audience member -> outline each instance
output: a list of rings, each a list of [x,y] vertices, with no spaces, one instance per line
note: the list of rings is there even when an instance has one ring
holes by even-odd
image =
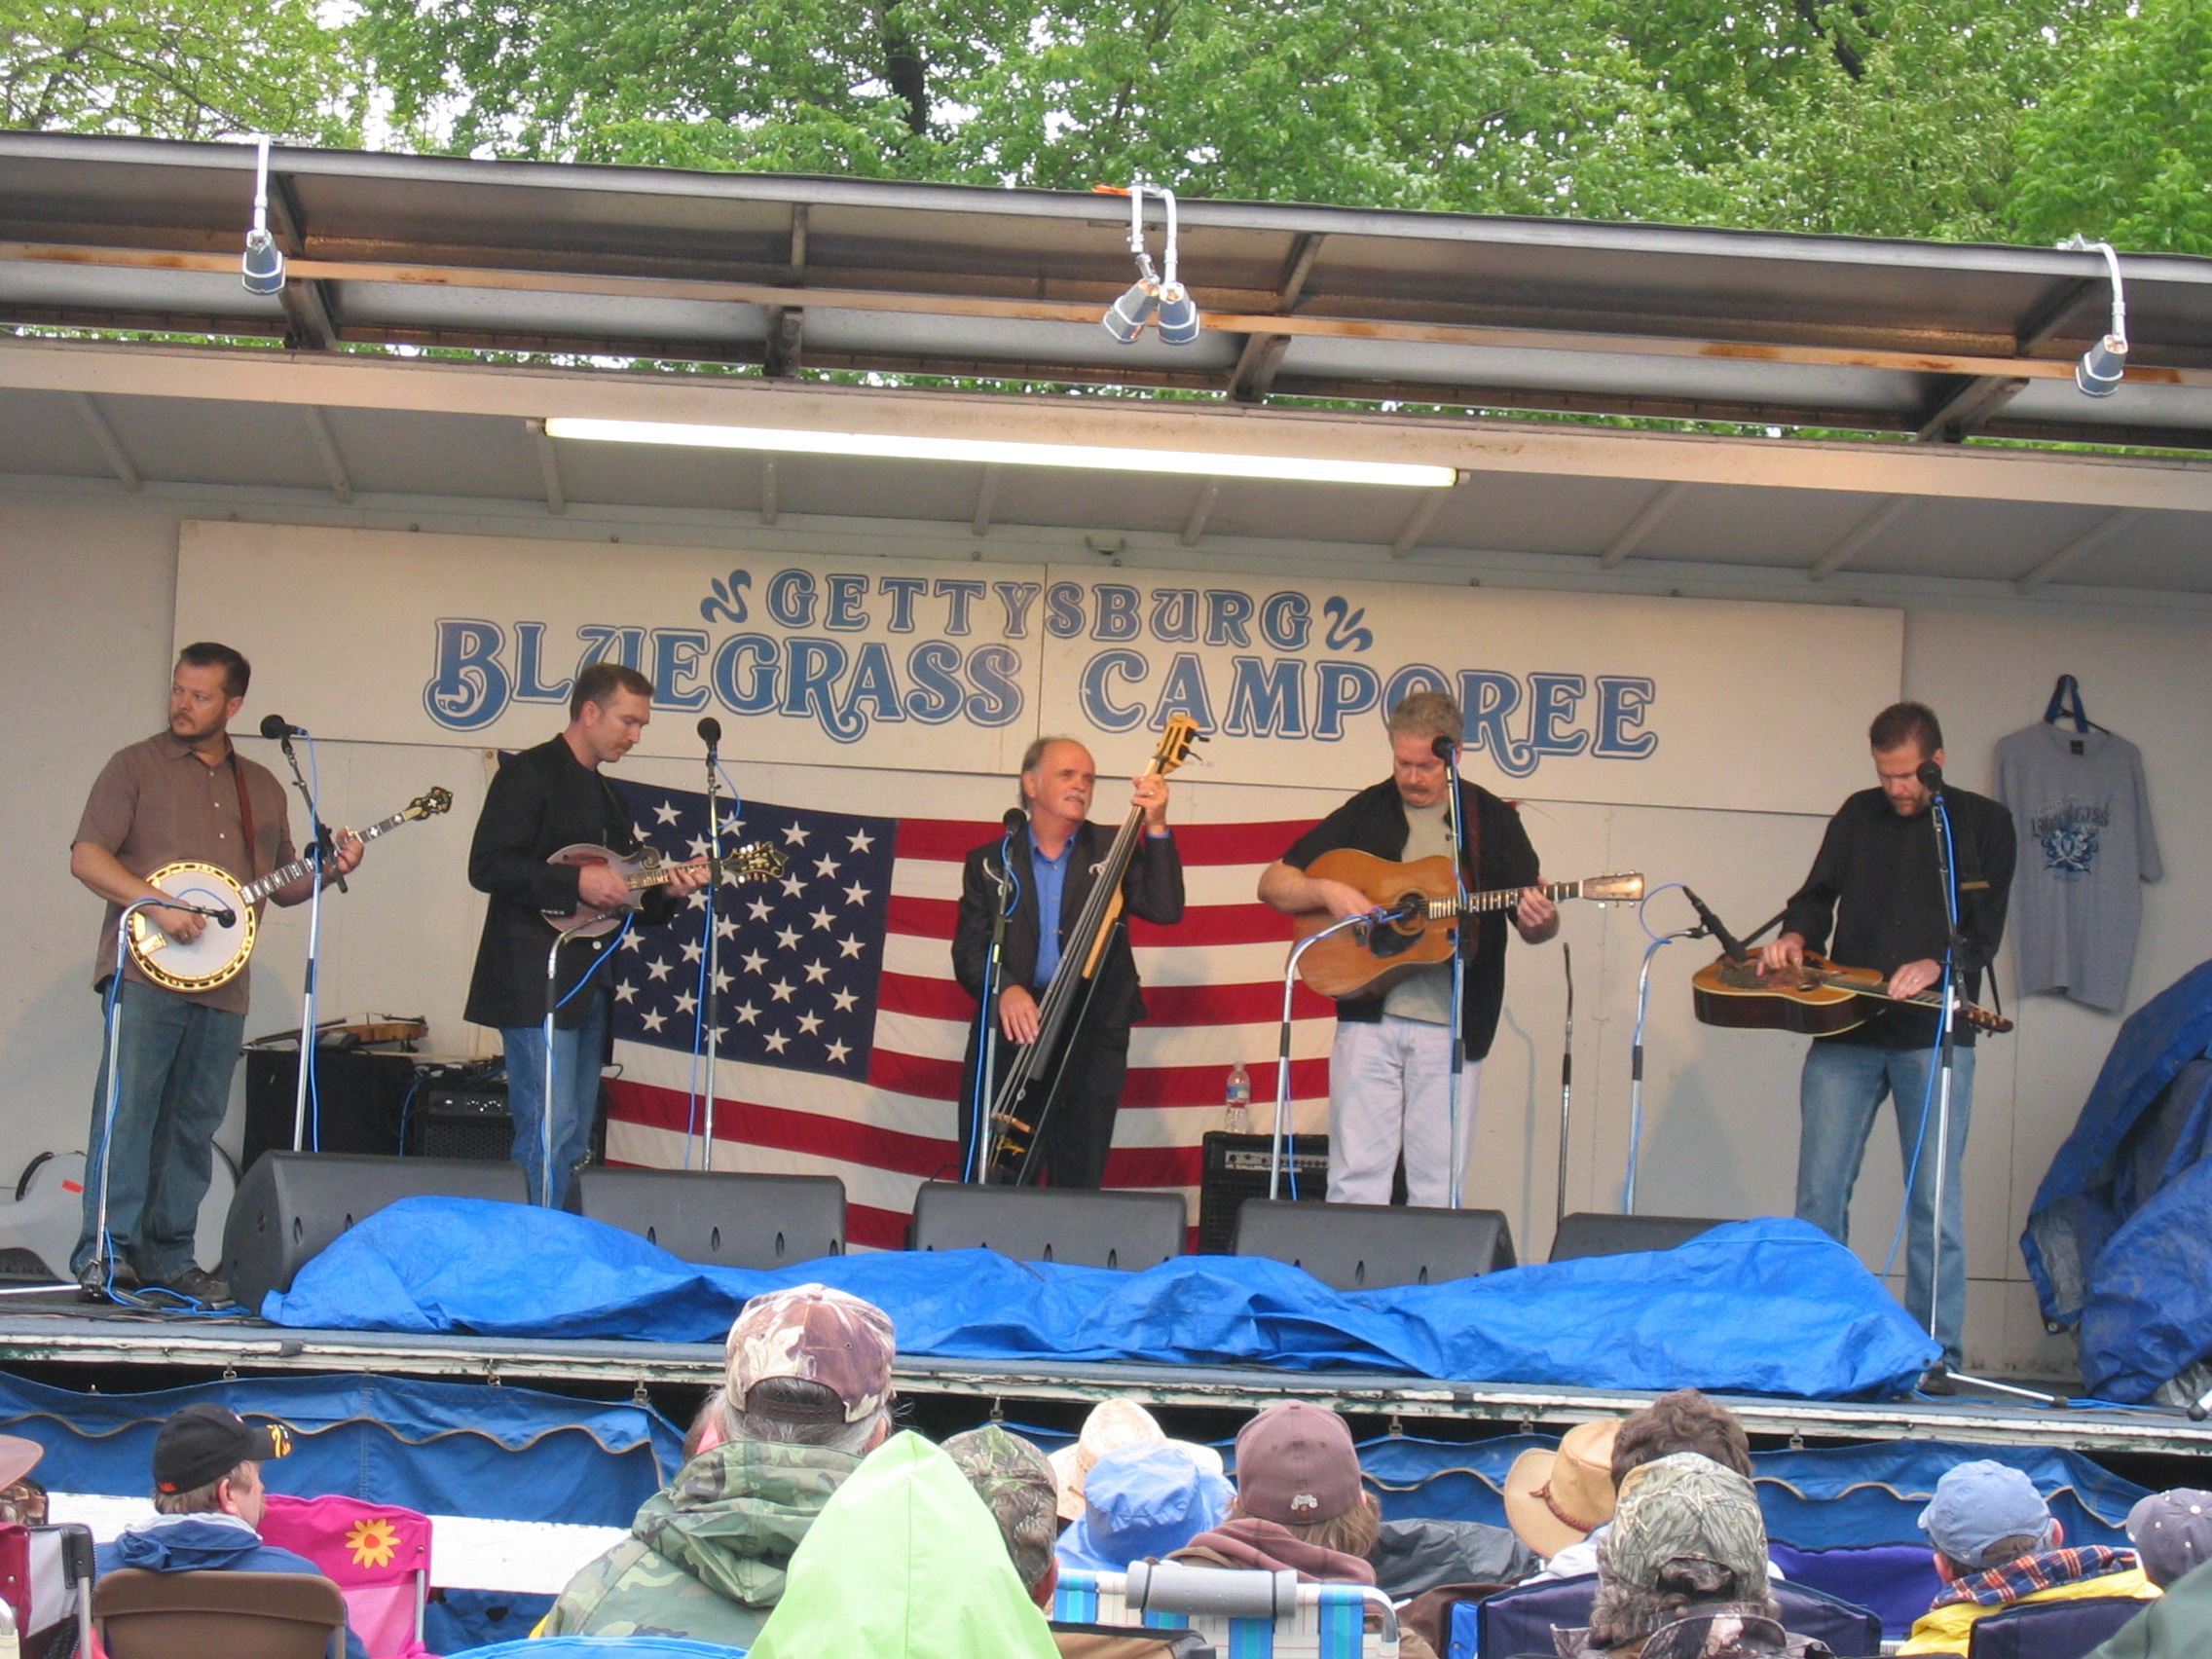
[[[2165,1592],[2086,1659],[2198,1659],[2212,1651],[2212,1493],[2184,1489],[2147,1496],[2131,1509],[2126,1528],[2148,1578]]]
[[[788,1586],[749,1647],[753,1659],[1058,1659],[1048,1622],[1014,1570],[991,1517],[950,1456],[910,1431],[893,1438],[840,1486],[790,1561]]]
[[[1033,1443],[994,1422],[947,1439],[942,1447],[997,1522],[1014,1568],[1035,1603],[1050,1613],[1057,1579],[1056,1539],[1057,1476],[1049,1458]]]
[[[1685,1451],[1638,1466],[1620,1493],[1613,1520],[1598,1549],[1598,1585],[1589,1629],[1554,1632],[1559,1653],[1571,1659],[1746,1659],[1754,1655],[1788,1655],[1794,1659],[1826,1659],[1825,1643],[1785,1631],[1767,1577],[1767,1537],[1756,1494],[1749,1478],[1700,1454]]]
[[[260,1477],[263,1462],[289,1453],[289,1435],[279,1424],[254,1428],[221,1405],[205,1402],[186,1406],[163,1422],[151,1457],[156,1516],[130,1524],[114,1541],[97,1547],[94,1566],[100,1577],[121,1567],[159,1572],[237,1571],[321,1575],[315,1565],[288,1550],[266,1544],[258,1533],[267,1496]],[[365,1659],[365,1648],[350,1628],[347,1635],[348,1659]]]
[[[1562,1438],[1557,1450],[1533,1449],[1521,1453],[1509,1469],[1502,1490],[1503,1504],[1511,1530],[1546,1564],[1537,1578],[1565,1578],[1596,1571],[1596,1551],[1589,1541],[1613,1516],[1616,1498],[1611,1457],[1621,1422],[1616,1419],[1573,1425]]]
[[[43,1456],[43,1448],[38,1442],[22,1437],[0,1434],[0,1523],[33,1527],[47,1525],[48,1503],[46,1489],[30,1474]]]
[[[2098,1597],[2155,1598],[2158,1593],[2130,1553],[2099,1545],[2066,1548],[2063,1530],[2029,1478],[2018,1469],[1988,1459],[1956,1464],[1943,1475],[1918,1521],[1935,1545],[1935,1566],[1945,1586],[1898,1650],[1901,1654],[1966,1654],[1975,1621],[2014,1604]]]
[[[682,1449],[683,1459],[687,1463],[703,1452],[711,1450],[726,1439],[726,1388],[717,1387],[709,1391],[688,1427]]]
[[[1059,1485],[1058,1518],[1072,1523],[1084,1514],[1086,1482],[1089,1469],[1106,1454],[1131,1446],[1169,1445],[1183,1452],[1199,1470],[1219,1477],[1223,1472],[1223,1458],[1211,1446],[1168,1439],[1153,1415],[1131,1400],[1112,1397],[1091,1409],[1076,1441],[1051,1454],[1050,1459]]]
[[[1226,1518],[1231,1494],[1223,1476],[1200,1469],[1183,1450],[1167,1444],[1137,1444],[1105,1454],[1087,1472],[1085,1513],[1059,1536],[1056,1551],[1061,1567],[1121,1573],[1134,1561],[1166,1557]]]
[[[645,1502],[633,1523],[630,1536],[575,1574],[540,1627],[541,1634],[671,1635],[749,1647],[783,1593],[791,1557],[832,1495],[892,1430],[894,1334],[890,1318],[869,1303],[818,1283],[755,1297],[729,1331],[722,1440],[689,1461],[671,1486]]]

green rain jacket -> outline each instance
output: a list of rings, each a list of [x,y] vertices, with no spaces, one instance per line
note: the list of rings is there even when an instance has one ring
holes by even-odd
[[[870,1456],[826,1506],[791,1563],[785,1594],[751,1647],[751,1659],[809,1659],[865,1655],[868,1659],[1058,1659],[1047,1619],[1023,1589],[995,1520],[948,1456],[910,1431],[898,1435]]]
[[[787,1571],[794,1553],[836,1491],[862,1464],[850,1455],[825,1449],[733,1440],[703,1453],[684,1466],[670,1487],[645,1502],[633,1521],[632,1535],[576,1573],[536,1634],[658,1635],[682,1637],[742,1648],[750,1645],[787,1588]]]

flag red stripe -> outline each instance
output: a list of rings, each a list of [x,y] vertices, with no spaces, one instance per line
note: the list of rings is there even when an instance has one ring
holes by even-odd
[[[845,1119],[724,1098],[717,1107],[717,1141],[746,1143],[874,1166],[927,1177],[957,1162],[955,1142],[912,1135]],[[617,1080],[609,1084],[611,1102],[623,1121],[682,1134],[689,1117],[686,1093],[636,1082]]]

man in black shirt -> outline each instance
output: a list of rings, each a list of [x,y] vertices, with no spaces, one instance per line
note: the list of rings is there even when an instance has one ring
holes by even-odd
[[[557,936],[547,922],[588,906],[620,906],[632,897],[626,881],[605,864],[549,865],[548,857],[573,843],[599,844],[628,856],[640,849],[631,814],[600,770],[633,749],[650,719],[651,681],[623,665],[600,662],[579,673],[571,700],[571,724],[553,739],[509,757],[492,781],[472,840],[468,868],[471,885],[490,895],[465,1011],[466,1019],[501,1029],[515,1135],[511,1157],[526,1169],[532,1201],[559,1205],[591,1132],[611,1011],[610,975],[601,973],[616,935],[569,940],[556,975],[549,1192],[543,1192],[547,961]],[[704,865],[681,868],[666,885],[648,890],[640,921],[647,926],[670,920],[680,900],[706,884]]]
[[[1450,1115],[1450,962],[1421,968],[1382,994],[1340,1000],[1330,1068],[1330,1200],[1386,1204],[1402,1153],[1409,1203],[1439,1207],[1451,1202],[1455,1152]],[[1262,873],[1259,899],[1286,914],[1327,911],[1339,918],[1372,912],[1375,901],[1346,883],[1309,876],[1305,869],[1325,852],[1347,847],[1401,864],[1449,853],[1448,769],[1433,748],[1438,736],[1461,741],[1462,713],[1448,693],[1424,690],[1409,694],[1388,717],[1393,777],[1355,794]],[[1466,881],[1470,890],[1529,887],[1511,916],[1514,929],[1530,944],[1551,939],[1560,926],[1557,908],[1539,890],[1539,863],[1513,806],[1462,779],[1460,796]],[[1506,914],[1492,911],[1479,917],[1464,975],[1461,1025],[1465,1063],[1460,1089],[1460,1118],[1471,1129],[1480,1071],[1500,1015],[1505,973]],[[1464,1133],[1456,1150],[1463,1160],[1472,1138]]]
[[[1974,1063],[1973,1029],[1956,1021],[1948,1146],[1936,1148],[1938,1011],[1923,1006],[1862,999],[1865,1023],[1813,1042],[1803,1068],[1796,1215],[1847,1242],[1850,1199],[1875,1117],[1885,1095],[1893,1100],[1909,1192],[1906,1307],[1927,1325],[1936,1274],[1931,1257],[1936,1158],[1942,1157],[1943,1233],[1935,1329],[1950,1365],[1959,1365],[1966,1289],[1961,1163],[1968,1135]],[[1822,951],[1833,920],[1832,961],[1887,974],[1889,996],[1905,999],[1940,986],[1948,927],[1930,793],[1917,774],[1925,760],[1944,761],[1941,729],[1932,710],[1904,702],[1882,711],[1868,732],[1880,787],[1851,795],[1830,821],[1809,877],[1788,903],[1782,935],[1760,953],[1763,974],[1796,970],[1807,950]],[[2002,938],[2015,848],[2009,809],[1986,797],[1946,785],[1945,798],[1956,843],[1959,997],[1973,1002]]]

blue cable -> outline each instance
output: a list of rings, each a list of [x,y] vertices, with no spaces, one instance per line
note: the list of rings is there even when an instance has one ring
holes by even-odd
[[[315,1061],[316,1032],[312,1027],[318,1022],[320,985],[318,961],[314,966],[315,980],[310,1002],[310,1029],[303,1031],[301,1041],[301,1063],[307,1067],[310,1113],[310,1149],[319,1153],[319,1075]],[[303,731],[310,756],[309,781],[310,830],[312,839],[322,821],[319,809],[319,774],[318,756],[313,736]],[[316,893],[311,894],[311,903],[318,903],[322,876],[323,855],[317,854],[312,878],[317,885]],[[334,861],[336,849],[333,845],[324,851]]]
[[[1685,890],[1685,884],[1678,882],[1669,882],[1649,891],[1640,903],[1637,914],[1640,926],[1648,940],[1657,940],[1675,936],[1663,936],[1653,933],[1645,919],[1645,910],[1649,903],[1662,893],[1672,890]]]
[[[720,888],[719,879],[711,877],[707,890],[706,920],[702,940],[694,1034],[687,1096],[687,1120],[683,1169],[690,1168],[691,1144],[699,1125],[701,1099],[700,1074],[712,997],[720,994],[718,986],[710,993],[708,981],[708,964]],[[724,827],[734,831],[742,813],[742,796],[717,755],[713,765],[729,795]],[[720,850],[718,844],[710,840],[710,855]]]
[[[631,928],[636,912],[626,912],[622,926],[607,952],[594,961],[570,991],[562,996],[555,1005],[556,1014],[580,990],[593,979],[599,968],[607,962],[612,960],[613,951],[618,948]]]

